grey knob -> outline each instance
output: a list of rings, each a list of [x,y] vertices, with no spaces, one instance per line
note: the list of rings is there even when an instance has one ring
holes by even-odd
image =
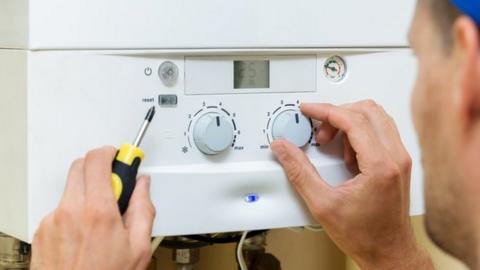
[[[219,113],[208,113],[200,117],[200,118],[196,123],[193,132],[194,141],[199,150],[205,154],[211,155],[218,154],[228,149],[232,145],[234,137],[234,132],[233,127],[229,119]]]
[[[272,128],[272,135],[274,139],[283,139],[288,141],[300,147],[306,145],[309,141],[312,133],[312,129],[310,120],[303,115],[300,111],[294,110],[286,110],[288,111],[281,112],[274,120]]]

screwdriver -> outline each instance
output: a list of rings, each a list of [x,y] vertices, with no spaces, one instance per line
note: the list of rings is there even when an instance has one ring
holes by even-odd
[[[129,201],[135,187],[138,170],[140,164],[144,157],[144,152],[139,147],[150,124],[155,114],[155,105],[148,110],[143,123],[133,143],[134,144],[123,144],[118,151],[112,165],[112,188],[119,207],[120,213],[123,215],[127,209]]]

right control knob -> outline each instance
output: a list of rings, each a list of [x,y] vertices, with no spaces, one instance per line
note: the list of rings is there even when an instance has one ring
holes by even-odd
[[[299,147],[305,146],[309,141],[311,137],[312,133],[312,128],[311,121],[306,117],[299,111],[295,110],[287,110],[282,112],[274,119],[272,127],[272,133],[273,139],[283,139],[288,141]]]

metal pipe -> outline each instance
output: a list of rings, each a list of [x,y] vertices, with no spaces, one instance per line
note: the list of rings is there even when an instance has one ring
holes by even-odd
[[[191,249],[174,249],[172,255],[172,259],[175,261],[177,270],[194,270],[195,263],[196,264],[199,260],[199,250],[198,248],[195,248]]]
[[[177,270],[194,270],[194,265],[178,265],[177,263]]]
[[[281,270],[281,265],[279,260],[275,256],[271,254],[266,252],[267,238],[267,233],[262,233],[262,234],[252,237],[246,240],[243,245],[243,251],[244,257],[250,270]]]
[[[29,268],[31,252],[30,245],[19,240],[2,233],[0,233],[0,270],[28,270]]]

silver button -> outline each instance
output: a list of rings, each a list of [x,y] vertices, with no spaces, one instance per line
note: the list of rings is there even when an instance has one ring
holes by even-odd
[[[178,75],[179,75],[178,71],[178,67],[174,63],[169,61],[164,61],[160,66],[158,70],[158,74],[163,83],[167,86],[171,86],[175,85],[178,79]]]

